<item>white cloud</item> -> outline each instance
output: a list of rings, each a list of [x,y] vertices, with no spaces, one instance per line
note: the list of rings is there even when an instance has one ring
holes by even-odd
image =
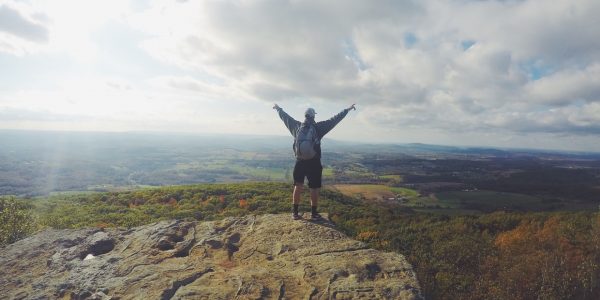
[[[66,54],[88,64],[102,51],[93,33],[113,19],[139,33],[142,38],[132,41],[169,70],[143,79],[145,86],[100,77],[103,89],[89,101],[102,101],[104,96],[114,99],[132,99],[121,106],[109,104],[123,112],[123,118],[134,118],[128,112],[140,107],[151,116],[154,111],[161,111],[160,116],[194,121],[194,111],[211,109],[215,117],[210,122],[226,125],[218,119],[236,115],[235,120],[262,118],[257,108],[250,108],[246,115],[226,114],[226,105],[248,107],[277,102],[290,108],[307,103],[330,110],[356,102],[360,110],[357,119],[364,128],[369,128],[369,139],[380,130],[379,139],[386,140],[406,128],[438,139],[443,133],[462,138],[468,137],[468,133],[500,136],[547,134],[590,136],[598,134],[598,105],[600,98],[600,24],[600,0],[455,1],[435,0],[377,1],[257,0],[149,1],[147,5],[131,7],[125,0],[107,2],[55,1],[5,2],[24,20],[34,27],[0,27],[0,51],[23,55],[40,50]],[[154,99],[148,107],[143,97]],[[600,147],[591,137],[589,145]],[[102,105],[89,104],[101,111]],[[522,141],[526,139],[508,138],[505,140]]]
[[[589,102],[600,102],[600,61],[586,67],[585,69],[579,69],[567,68],[559,71],[547,77],[529,83],[526,87],[527,94],[530,98],[546,104],[555,105],[566,105],[580,101]]]
[[[36,12],[30,7],[14,2],[0,1],[0,52],[8,53],[12,55],[21,56],[37,51],[45,45],[49,39],[49,31],[45,21],[46,15],[42,13]]]
[[[154,86],[170,90],[176,92],[195,95],[197,97],[201,96],[204,99],[219,99],[236,97],[235,91],[226,85],[199,80],[190,76],[161,76],[149,80],[149,83]]]
[[[552,118],[567,118],[551,108],[571,104],[574,100],[594,101],[597,97],[597,64],[600,57],[600,30],[595,17],[600,11],[598,1],[555,1],[551,3],[535,0],[525,1],[393,1],[375,5],[361,1],[330,1],[326,3],[314,1],[205,1],[180,3],[159,1],[151,10],[133,19],[135,26],[155,35],[143,45],[151,54],[163,61],[188,69],[205,71],[250,97],[270,102],[309,98],[337,102],[359,101],[365,106],[376,106],[367,110],[367,114],[383,113],[374,123],[392,125],[397,124],[453,130],[474,130],[497,126],[501,129],[522,130],[544,130],[540,127],[518,128],[488,121],[508,115],[524,119],[513,123],[528,127],[527,116],[541,104],[548,105],[544,114],[555,114]],[[526,66],[533,66],[533,61],[554,71],[549,77],[536,80]],[[400,123],[391,121],[396,113],[405,116]],[[164,20],[162,28],[156,28],[157,18]],[[466,50],[463,44],[469,40],[473,45]]]
[[[94,60],[97,55],[98,48],[93,39],[94,31],[111,20],[121,20],[127,16],[129,10],[127,1],[114,0],[100,1],[56,0],[52,1],[40,0],[25,1],[3,0],[0,4],[0,51],[14,55],[21,56],[42,52],[47,53],[65,53],[81,62],[88,62]]]
[[[23,15],[17,10],[5,4],[0,4],[0,31],[8,33],[21,38],[35,42],[46,42],[48,39],[48,31],[46,27]]]

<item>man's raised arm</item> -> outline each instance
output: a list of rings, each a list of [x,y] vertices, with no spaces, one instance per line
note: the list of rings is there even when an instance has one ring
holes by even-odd
[[[301,125],[301,122],[298,121],[294,119],[290,116],[280,107],[276,104],[273,107],[273,109],[277,110],[281,119],[292,135],[293,136],[295,137],[295,135],[298,129]]]
[[[356,110],[355,104],[352,104],[350,107],[345,109],[341,112],[334,116],[328,120],[319,122],[317,124],[320,130],[321,138],[335,127],[347,114],[350,110]]]

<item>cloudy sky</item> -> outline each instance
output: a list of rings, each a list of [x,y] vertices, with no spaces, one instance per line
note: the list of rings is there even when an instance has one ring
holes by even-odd
[[[287,135],[286,131],[272,107],[275,102],[298,119],[306,107],[315,107],[318,120],[327,119],[355,102],[358,106],[328,137],[356,141],[544,148],[600,151],[600,0],[528,0],[484,1],[454,0],[374,1],[268,0],[162,1],[0,0],[0,128],[20,129],[116,131],[161,131]]]

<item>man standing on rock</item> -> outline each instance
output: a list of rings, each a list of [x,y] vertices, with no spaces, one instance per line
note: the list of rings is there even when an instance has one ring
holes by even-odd
[[[354,104],[328,120],[317,122],[314,120],[316,113],[313,108],[308,108],[305,112],[305,119],[302,123],[289,116],[282,108],[275,104],[272,108],[278,111],[280,117],[294,138],[294,142],[293,147],[296,158],[293,174],[294,181],[293,202],[293,220],[302,219],[297,211],[303,190],[305,177],[308,179],[308,187],[310,188],[311,206],[311,218],[314,220],[322,218],[317,211],[320,188],[322,187],[322,177],[321,150],[320,143],[321,139],[341,121],[351,109],[356,109]]]

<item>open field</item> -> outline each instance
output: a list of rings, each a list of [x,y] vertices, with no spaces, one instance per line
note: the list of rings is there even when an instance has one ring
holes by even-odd
[[[379,175],[378,178],[379,180],[386,181],[390,184],[394,185],[397,184],[401,184],[403,181],[403,176],[398,174],[391,174],[387,175]]]
[[[369,200],[386,200],[390,198],[395,198],[399,196],[407,198],[413,198],[418,196],[418,192],[410,189],[398,187],[392,187],[384,185],[376,184],[337,184],[332,186],[334,190],[338,191],[347,196],[355,197],[357,196],[361,196]]]
[[[278,168],[271,168],[258,166],[256,167],[247,166],[233,165],[230,169],[242,175],[245,175],[258,180],[269,180],[280,181],[286,179],[286,169]]]
[[[333,179],[334,177],[334,170],[330,167],[324,167],[323,170],[322,175],[323,179]]]
[[[556,198],[547,198],[535,196],[514,193],[490,191],[486,190],[477,190],[475,191],[453,191],[436,193],[434,197],[438,200],[440,208],[467,210],[475,210],[483,212],[490,212],[498,210],[509,211],[542,211],[565,210],[595,209],[594,205],[587,203],[573,203],[572,201]]]
[[[483,190],[461,191],[449,191],[426,195],[419,195],[418,191],[406,188],[389,186],[381,184],[334,184],[330,188],[335,191],[354,198],[360,198],[370,201],[385,201],[402,197],[401,205],[419,212],[450,215],[473,214],[478,214],[496,211],[544,211],[597,209],[593,205],[586,203],[573,203],[566,200],[544,198],[535,196],[513,193]]]

